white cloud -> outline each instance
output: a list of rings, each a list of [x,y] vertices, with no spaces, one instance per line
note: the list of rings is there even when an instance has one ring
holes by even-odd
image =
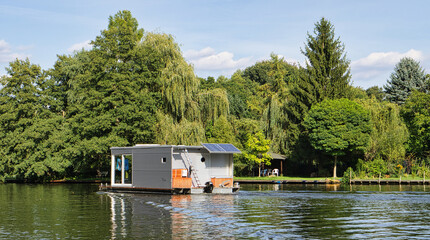
[[[8,43],[4,40],[0,40],[0,54],[8,53],[10,51],[10,47]]]
[[[389,75],[393,70],[395,66],[401,59],[405,57],[409,57],[414,59],[420,61],[424,60],[424,54],[420,51],[414,49],[410,49],[409,51],[403,53],[397,52],[376,52],[372,53],[365,57],[352,62],[351,65],[352,77],[355,83],[358,85],[366,88],[367,87],[376,85],[381,86],[386,82]]]
[[[4,40],[2,40],[4,39],[0,40],[0,63],[7,63],[12,61],[16,59],[16,58],[21,59],[23,59],[29,57],[30,55],[18,52],[13,51],[11,45]],[[18,50],[22,50],[21,47],[18,47]]]
[[[86,41],[74,44],[66,50],[69,52],[79,51],[83,49],[89,49],[93,46],[91,46],[91,41],[89,40]]]
[[[300,62],[299,60],[292,58],[288,58],[283,55],[279,54],[277,54],[277,57],[280,59],[285,59],[283,60],[290,64],[299,66],[300,65],[304,66],[305,62]],[[258,61],[268,60],[271,58],[262,58],[259,60]]]
[[[412,49],[405,53],[393,52],[377,52],[369,54],[367,57],[352,62],[351,66],[354,67],[392,67],[397,63],[399,62],[401,58],[408,57],[412,58],[418,61],[422,60],[423,59],[423,55],[421,51],[417,51],[417,50]]]
[[[226,51],[221,52],[217,53],[213,48],[207,47],[200,50],[189,50],[184,53],[184,57],[192,64],[193,64],[196,71],[221,70],[221,71],[234,70],[240,69],[253,64],[250,57],[248,58],[242,58],[235,60],[234,58],[234,54]]]

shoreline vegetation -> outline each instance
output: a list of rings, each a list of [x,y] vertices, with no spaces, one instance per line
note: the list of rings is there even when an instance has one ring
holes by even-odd
[[[430,77],[416,60],[406,57],[401,59],[383,88],[376,86],[365,89],[353,86],[353,78],[344,45],[336,35],[334,25],[324,17],[315,23],[315,28],[306,34],[306,41],[301,51],[306,59],[305,64],[291,63],[276,53],[271,53],[269,59],[260,61],[227,77],[223,76],[202,78],[195,75],[193,66],[187,62],[173,36],[165,33],[143,31],[130,11],[124,10],[109,17],[108,25],[91,43],[91,49],[83,49],[68,55],[59,55],[52,68],[44,69],[28,60],[17,59],[9,63],[6,75],[0,78],[0,182],[21,179],[25,182],[74,181],[93,177],[110,170],[110,148],[148,144],[177,145],[199,145],[203,143],[231,143],[243,152],[234,156],[234,176],[258,176],[264,168],[280,169],[280,173],[291,176],[325,176],[321,178],[278,178],[283,181],[290,179],[309,179],[305,181],[324,181],[328,176],[357,178],[384,179],[389,177],[424,176],[430,179]],[[271,152],[286,159],[278,165],[272,158]]]
[[[342,182],[343,178],[321,177],[288,177],[284,176],[274,177],[268,176],[270,177],[234,177],[234,181],[248,181],[246,180],[253,181],[306,181],[310,182],[315,181],[338,182]],[[384,181],[398,181],[396,182],[403,181],[425,181],[430,180],[430,179],[427,178],[408,176],[400,178],[399,177],[377,178],[353,178],[350,180],[354,181],[379,181],[377,180]],[[346,182],[343,183],[346,183],[349,181],[349,178],[347,178]]]
[[[339,184],[348,185],[350,184],[349,179],[343,180],[343,178],[323,177],[300,177],[278,176],[266,176],[262,177],[234,177],[234,182],[238,182],[244,184]],[[386,178],[357,178],[351,179],[352,184],[400,184],[419,184],[421,183],[430,184],[430,180],[421,177],[411,176],[406,176],[401,178],[390,177]],[[110,183],[110,178],[75,178],[68,178],[52,180],[48,180],[37,182],[28,182],[24,179],[6,179],[3,183],[12,183],[35,184],[62,184],[60,183],[69,184],[88,184],[92,183],[97,184],[101,184]]]

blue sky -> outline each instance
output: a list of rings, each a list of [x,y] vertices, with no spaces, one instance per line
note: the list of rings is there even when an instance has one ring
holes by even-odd
[[[383,86],[386,82],[396,63],[403,57],[407,56],[419,61],[426,72],[430,72],[430,16],[428,12],[430,1],[305,1],[273,1],[231,0],[135,1],[85,0],[61,1],[1,0],[0,5],[0,75],[6,74],[5,67],[16,58],[24,59],[28,57],[32,63],[40,65],[44,69],[52,68],[58,54],[72,54],[74,50],[84,47],[88,48],[89,41],[95,39],[108,24],[108,17],[121,10],[130,10],[139,23],[140,27],[149,32],[164,32],[174,36],[188,62],[194,65],[195,73],[201,77],[224,75],[228,77],[238,69],[243,69],[269,57],[272,52],[282,56],[288,61],[303,64],[305,59],[300,50],[305,45],[307,32],[312,33],[316,22],[322,17],[329,19],[335,27],[335,33],[345,45],[346,54],[351,63],[353,85],[365,88],[376,85]]]

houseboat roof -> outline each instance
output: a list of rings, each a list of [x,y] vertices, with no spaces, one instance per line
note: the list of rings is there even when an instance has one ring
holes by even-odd
[[[198,150],[203,148],[207,150],[209,153],[222,154],[226,154],[241,153],[241,151],[231,144],[209,143],[202,143],[202,145],[201,146],[197,146],[175,145],[171,145],[149,144],[136,144],[135,146],[127,147],[111,147],[111,150],[122,150],[138,148],[164,148],[185,149],[196,149]]]

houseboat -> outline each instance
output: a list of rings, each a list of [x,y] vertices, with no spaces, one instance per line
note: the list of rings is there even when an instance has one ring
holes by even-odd
[[[231,144],[223,144],[205,143],[200,146],[168,145],[140,144],[130,147],[111,147],[111,184],[102,186],[103,190],[118,192],[162,192],[174,194],[217,193],[232,193],[238,190],[238,185],[233,185],[233,154],[242,152]]]

